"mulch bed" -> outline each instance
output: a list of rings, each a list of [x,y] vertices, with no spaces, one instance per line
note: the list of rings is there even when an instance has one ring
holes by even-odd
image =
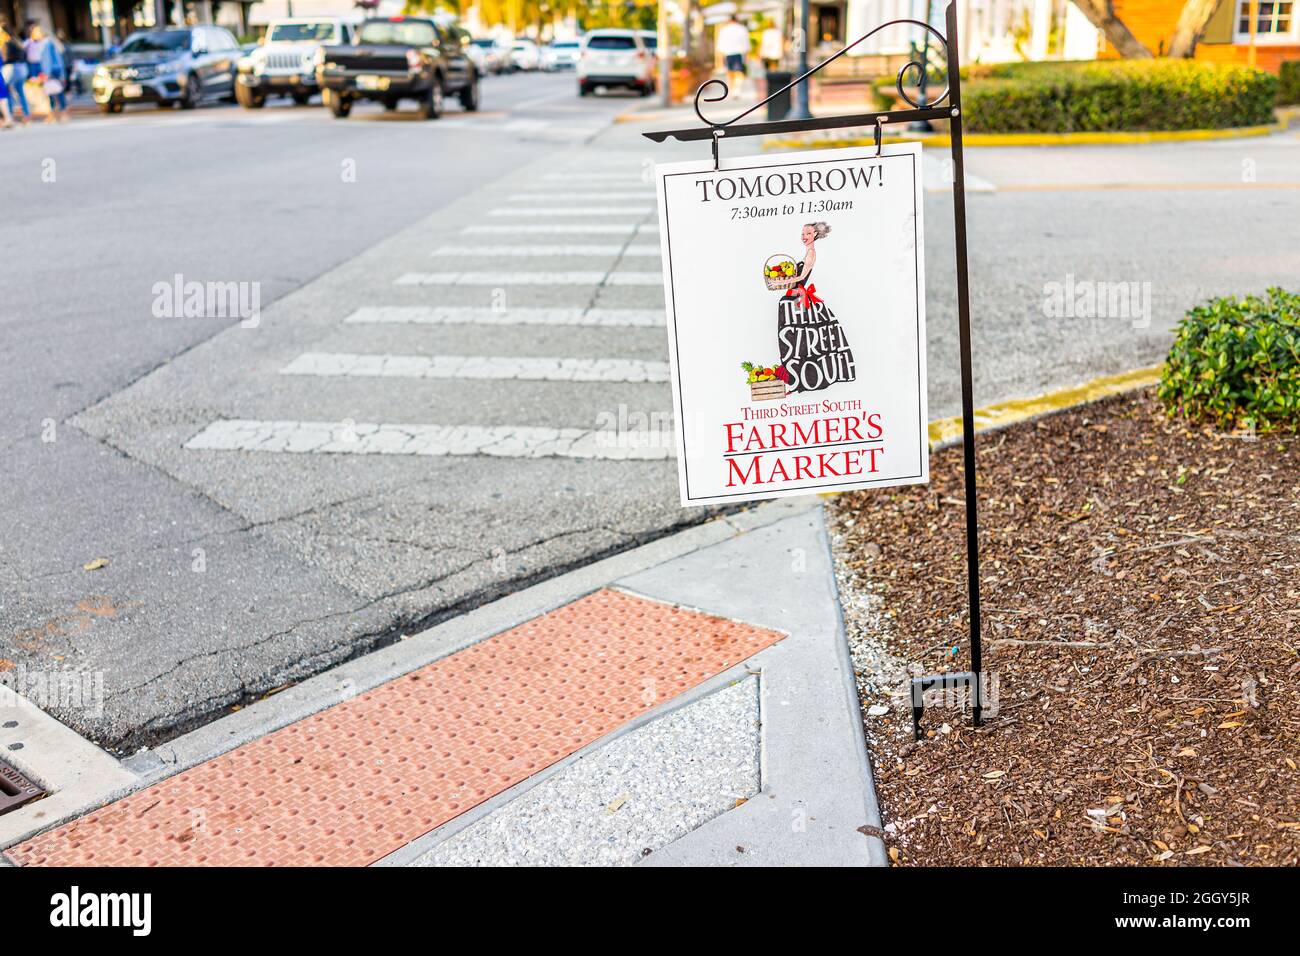
[[[1296,865],[1300,857],[1300,440],[1225,434],[1168,419],[1150,391],[1129,394],[979,437],[978,452],[985,666],[998,680],[998,712],[978,730],[957,710],[927,709],[920,743],[913,743],[907,675],[968,668],[961,447],[934,454],[930,485],[856,493],[836,497],[829,510],[843,600],[890,857],[901,865],[1153,864]]]

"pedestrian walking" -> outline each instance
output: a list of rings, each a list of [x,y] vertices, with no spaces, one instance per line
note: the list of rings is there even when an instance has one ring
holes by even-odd
[[[66,62],[59,43],[55,38],[47,36],[40,24],[34,24],[31,30],[31,45],[28,49],[29,71],[33,62],[33,49],[37,68],[37,77],[50,101],[50,112],[45,122],[64,121],[68,119],[66,88]]]
[[[784,59],[784,37],[782,31],[770,19],[760,35],[760,42],[759,55],[763,62],[766,72],[773,72],[780,68]]]
[[[733,13],[729,21],[719,29],[716,42],[718,51],[724,58],[728,81],[728,85],[732,91],[738,93],[743,85],[746,73],[746,59],[750,51],[750,37],[748,29],[740,22],[737,16]]]
[[[0,27],[0,58],[3,64],[0,68],[0,77],[7,88],[7,101],[11,114],[16,117],[21,107],[21,121],[25,125],[29,122],[30,112],[25,93],[25,85],[28,75],[25,51],[21,40],[9,33],[6,27]]]
[[[0,70],[0,129],[9,129],[13,126],[10,102],[10,93],[8,85],[3,76],[3,70]]]

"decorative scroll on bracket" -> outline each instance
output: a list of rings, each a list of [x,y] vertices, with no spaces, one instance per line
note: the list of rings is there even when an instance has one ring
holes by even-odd
[[[932,26],[922,21],[910,19],[898,19],[881,24],[778,90],[769,94],[764,99],[733,118],[722,122],[712,120],[705,116],[701,109],[701,102],[712,103],[724,101],[731,92],[726,81],[720,78],[712,78],[704,82],[696,91],[694,99],[694,110],[699,119],[715,132],[715,144],[717,131],[721,130],[725,136],[727,128],[758,110],[777,97],[790,90],[876,34],[890,27],[901,25],[910,25],[922,28],[938,40],[944,47],[945,62],[948,60],[948,46],[945,36]],[[942,94],[924,105],[910,98],[904,87],[905,75],[913,68],[919,73],[925,69],[924,63],[916,60],[910,60],[899,69],[896,79],[896,87],[901,99],[914,108],[938,108],[948,98],[950,85],[946,84]],[[720,87],[722,92],[716,96],[704,95],[712,87]]]

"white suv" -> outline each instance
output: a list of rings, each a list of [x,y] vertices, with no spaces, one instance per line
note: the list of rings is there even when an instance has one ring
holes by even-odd
[[[644,96],[654,92],[656,85],[654,55],[648,49],[637,31],[622,29],[598,29],[591,31],[584,36],[577,64],[577,72],[580,96],[586,96],[598,88],[630,88]]]
[[[305,105],[318,90],[314,61],[318,50],[324,45],[350,44],[359,18],[327,17],[277,19],[271,21],[263,42],[238,62],[235,93],[237,101],[246,108],[261,108],[269,95],[291,96],[296,103]]]

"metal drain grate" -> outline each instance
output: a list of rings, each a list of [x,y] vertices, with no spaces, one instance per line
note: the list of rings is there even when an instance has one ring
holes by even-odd
[[[0,816],[46,794],[41,787],[27,778],[17,770],[0,759]]]

